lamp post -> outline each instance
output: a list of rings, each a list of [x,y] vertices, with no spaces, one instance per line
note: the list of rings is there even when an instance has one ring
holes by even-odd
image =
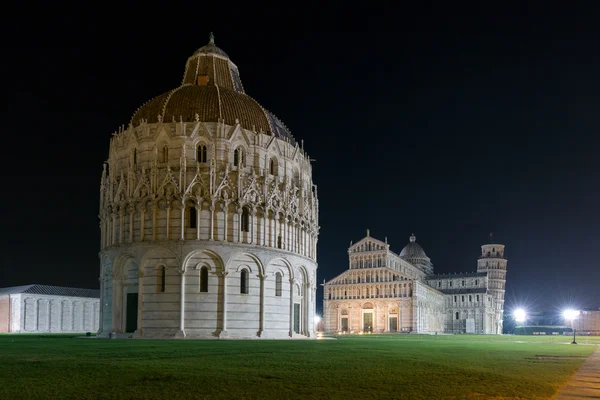
[[[518,309],[516,309],[513,314],[514,318],[517,323],[521,323],[523,324],[525,322],[527,315],[526,311],[524,309],[520,308]]]
[[[563,317],[571,321],[571,325],[573,330],[573,340],[571,344],[577,344],[576,339],[576,330],[574,327],[574,320],[576,319],[580,312],[578,310],[568,309],[564,311],[563,312]]]

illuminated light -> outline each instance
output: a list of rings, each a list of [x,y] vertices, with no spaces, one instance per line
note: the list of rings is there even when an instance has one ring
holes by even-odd
[[[524,309],[520,308],[516,310],[515,310],[513,314],[516,321],[519,322],[524,322],[526,318],[526,312]]]
[[[579,316],[580,312],[579,310],[569,309],[567,309],[563,311],[563,316],[565,319],[572,320],[576,319]]]
[[[314,323],[317,324],[321,321],[321,317],[317,315],[315,315],[314,318]]]

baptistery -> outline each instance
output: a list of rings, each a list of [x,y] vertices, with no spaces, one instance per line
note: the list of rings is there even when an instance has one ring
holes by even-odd
[[[313,325],[316,285],[316,249],[319,230],[317,193],[309,157],[284,124],[245,92],[237,67],[225,52],[216,46],[212,34],[209,43],[188,57],[181,85],[150,100],[135,111],[129,123],[113,134],[101,177],[99,214],[101,235],[100,268],[101,300],[99,337],[194,338],[279,338],[314,337]]]

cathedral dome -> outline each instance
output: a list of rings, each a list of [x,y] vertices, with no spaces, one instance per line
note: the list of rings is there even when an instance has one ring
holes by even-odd
[[[199,49],[188,59],[182,85],[174,89],[155,97],[140,107],[134,114],[130,122],[135,128],[143,123],[169,122],[173,121],[180,122],[221,122],[233,126],[239,123],[243,128],[272,135],[294,143],[294,139],[287,127],[274,115],[261,106],[257,101],[245,94],[237,67],[229,58],[227,54],[214,44],[214,37],[211,33],[210,42]]]
[[[428,259],[426,254],[420,245],[416,243],[416,238],[413,234],[410,238],[410,242],[404,247],[400,253],[400,257],[406,259]]]

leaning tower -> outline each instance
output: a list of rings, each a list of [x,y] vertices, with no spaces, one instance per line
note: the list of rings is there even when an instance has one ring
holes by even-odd
[[[478,261],[478,272],[486,272],[488,275],[488,292],[494,296],[496,309],[496,322],[497,326],[496,333],[502,335],[503,325],[504,299],[506,279],[507,260],[504,257],[504,245],[498,244],[486,244],[481,246],[482,253]]]

